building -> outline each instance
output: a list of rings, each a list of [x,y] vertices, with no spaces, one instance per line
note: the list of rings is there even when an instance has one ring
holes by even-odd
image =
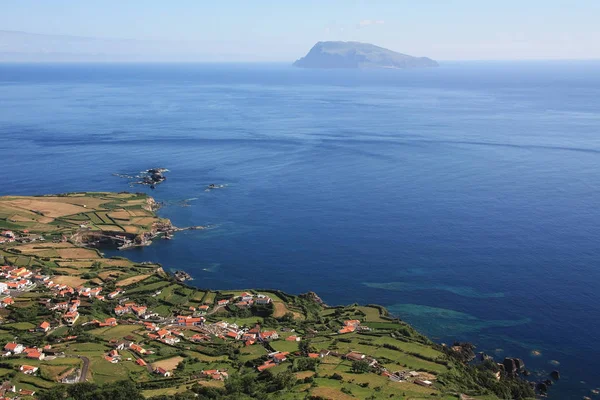
[[[79,315],[78,311],[69,311],[64,314],[63,318],[67,324],[67,325],[72,326],[78,320],[79,316]]]
[[[50,327],[50,323],[46,321],[44,321],[37,327],[37,331],[41,332],[45,332],[44,333],[49,331],[51,326]]]
[[[164,369],[165,368],[158,367],[154,369],[154,373],[157,374],[161,375],[164,377],[169,377],[171,376],[171,372]]]
[[[279,336],[277,332],[275,331],[266,331],[260,333],[260,339],[267,341],[270,340],[275,340],[279,338]]]
[[[265,305],[271,303],[271,298],[268,296],[261,294],[259,294],[255,300],[255,303],[261,305]]]
[[[199,326],[203,324],[205,318],[201,317],[181,316],[177,316],[177,324],[180,326],[186,326],[188,327],[193,326]]]
[[[24,346],[20,344],[13,342],[9,342],[11,343],[7,343],[4,347],[4,350],[7,351],[11,352],[13,354],[21,354],[24,350]]]
[[[21,367],[20,365],[19,371],[20,371],[26,374],[30,375],[34,374],[38,371],[38,367],[27,365],[22,365]]]
[[[26,357],[30,359],[33,359],[42,360],[45,358],[45,354],[36,349],[31,349],[28,351],[26,351]]]
[[[346,359],[353,361],[360,361],[365,359],[366,357],[365,355],[357,352],[351,352],[345,355]]]

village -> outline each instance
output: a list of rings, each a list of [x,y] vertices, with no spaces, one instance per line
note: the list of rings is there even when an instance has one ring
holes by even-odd
[[[385,308],[375,305],[326,306],[315,293],[292,295],[274,289],[220,290],[201,289],[184,283],[192,277],[184,271],[169,275],[160,265],[149,262],[135,263],[123,257],[105,258],[98,249],[83,247],[79,241],[83,225],[97,236],[109,231],[135,232],[140,238],[168,220],[157,219],[153,211],[154,201],[143,194],[115,193],[78,193],[56,196],[0,198],[0,227],[12,227],[0,231],[0,348],[0,399],[31,399],[60,387],[68,387],[85,382],[104,388],[123,380],[133,382],[145,399],[214,390],[225,393],[235,387],[227,382],[251,379],[260,382],[261,391],[285,392],[288,399],[319,398],[435,398],[445,393],[469,389],[471,395],[460,399],[490,398],[462,384],[460,379],[467,374],[481,374],[493,385],[503,385],[508,372],[502,364],[493,364],[491,370],[467,369],[460,346],[438,346],[405,323],[389,315]]]
[[[136,327],[144,339],[135,341],[133,337],[113,338],[107,343],[111,348],[102,355],[105,362],[113,364],[132,362],[147,369],[151,373],[167,378],[178,374],[177,365],[166,368],[159,363],[154,366],[146,359],[155,352],[146,348],[145,343],[155,341],[168,346],[185,347],[190,344],[207,343],[215,340],[237,342],[244,347],[255,346],[264,347],[266,359],[254,367],[258,373],[288,363],[296,357],[307,357],[313,359],[333,357],[354,362],[364,362],[368,367],[368,371],[384,376],[395,382],[409,381],[422,386],[432,386],[432,374],[407,370],[390,372],[373,357],[357,351],[340,352],[327,349],[300,351],[275,350],[274,342],[281,341],[297,344],[304,339],[293,329],[279,329],[263,328],[259,323],[239,325],[225,320],[210,323],[206,317],[232,306],[238,309],[248,309],[255,305],[267,306],[273,302],[269,294],[244,292],[232,297],[219,299],[211,305],[190,306],[182,315],[163,317],[142,304],[128,299],[127,290],[120,288],[104,294],[102,286],[90,287],[84,286],[74,287],[54,282],[52,277],[27,268],[5,265],[0,268],[0,291],[4,295],[0,300],[1,307],[10,308],[20,294],[34,290],[47,294],[38,298],[38,303],[51,312],[52,317],[38,323],[34,330],[45,335],[63,327],[72,327],[81,322],[82,327],[94,326],[98,328],[115,327],[121,324]],[[28,364],[28,360],[41,360],[65,356],[65,351],[60,351],[50,344],[39,347],[29,347],[17,341],[12,341],[4,344],[2,358],[17,357],[23,362],[17,366],[20,373],[28,375],[37,375],[39,367]],[[96,319],[80,322],[82,304],[89,306],[90,302],[114,302],[113,316],[100,320]],[[341,336],[357,332],[370,332],[370,328],[357,319],[348,319],[332,334]],[[200,379],[225,381],[228,377],[228,368],[199,370]],[[81,382],[87,380],[81,368],[60,380],[64,383]],[[59,340],[64,343],[77,340],[77,336],[67,335]],[[32,394],[24,388],[25,392],[17,391],[20,395]],[[128,356],[122,354],[126,349]]]

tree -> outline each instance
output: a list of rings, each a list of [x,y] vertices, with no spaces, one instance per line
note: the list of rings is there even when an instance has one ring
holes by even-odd
[[[364,373],[369,372],[370,368],[368,361],[360,360],[359,361],[355,361],[352,363],[351,370],[355,373],[361,374]]]
[[[306,354],[311,353],[313,349],[312,346],[311,341],[307,339],[303,340],[299,343],[299,349],[301,353]]]

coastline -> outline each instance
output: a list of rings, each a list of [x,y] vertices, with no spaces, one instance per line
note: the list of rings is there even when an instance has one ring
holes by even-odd
[[[115,226],[134,237],[131,242],[147,243],[147,237],[167,231],[173,234],[176,230],[169,221],[157,217],[158,204],[146,194],[111,193],[73,193],[35,197],[0,197],[0,206],[14,210],[30,207],[27,216],[35,219],[27,229],[14,230],[12,243],[2,247],[2,262],[8,262],[12,271],[22,268],[31,268],[42,277],[38,287],[46,287],[51,305],[54,287],[49,281],[60,281],[59,287],[67,286],[78,297],[97,289],[95,296],[101,302],[118,299],[117,312],[134,293],[148,293],[143,297],[135,296],[137,308],[146,310],[152,302],[148,297],[161,299],[163,290],[147,291],[145,287],[168,287],[182,299],[175,302],[167,297],[159,302],[161,312],[149,313],[148,320],[163,324],[177,312],[186,321],[195,321],[190,326],[213,333],[219,332],[217,316],[242,320],[247,324],[254,318],[260,318],[261,324],[280,326],[281,333],[302,328],[309,341],[337,338],[323,350],[334,353],[344,361],[360,348],[364,350],[357,357],[371,360],[366,372],[385,377],[384,382],[407,382],[414,391],[417,385],[444,393],[448,388],[435,382],[453,382],[451,386],[465,389],[463,379],[473,374],[488,376],[491,389],[500,392],[506,388],[516,388],[526,394],[529,386],[517,376],[525,369],[519,359],[509,359],[502,364],[490,364],[485,356],[476,367],[469,364],[475,357],[472,344],[460,343],[450,346],[436,344],[397,318],[391,317],[385,307],[374,305],[329,307],[313,292],[300,295],[292,295],[273,289],[240,291],[222,290],[212,291],[185,284],[155,264],[135,264],[123,257],[103,258],[97,251],[82,253],[91,238],[94,245],[101,247],[104,242],[95,240],[102,235],[114,240]],[[81,320],[77,307],[74,321],[66,312],[61,318],[70,327],[107,324],[116,326],[124,321],[112,317],[103,322],[98,318]],[[401,356],[399,363],[417,370],[412,378],[391,369],[391,356]],[[238,331],[239,324],[234,320],[235,331],[224,331],[234,334],[235,340],[251,331],[251,324],[243,331]],[[311,358],[314,353],[298,345],[295,356]],[[451,366],[460,370],[460,379],[452,378],[446,370]],[[276,349],[270,340],[262,340],[261,345],[272,353]],[[77,264],[77,274],[66,274],[65,267]],[[26,267],[18,266],[23,253],[30,257]],[[116,288],[105,297],[98,295],[104,288]],[[403,348],[407,342],[420,350],[414,352]],[[347,354],[337,352],[340,343],[345,343]],[[116,268],[102,279],[106,267]],[[170,346],[180,343],[174,340],[164,343]],[[92,288],[74,287],[75,282]],[[57,258],[48,257],[52,251],[56,252]],[[400,352],[392,355],[384,349]],[[277,364],[265,364],[269,369]],[[90,260],[89,267],[81,269]],[[203,314],[197,304],[202,304]],[[14,299],[21,295],[15,292]],[[197,293],[204,293],[200,299]]]

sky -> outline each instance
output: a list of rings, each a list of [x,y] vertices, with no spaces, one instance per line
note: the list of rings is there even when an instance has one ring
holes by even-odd
[[[237,0],[174,0],[170,1],[160,0],[0,0],[0,30],[50,35],[65,35],[116,40],[103,42],[101,51],[110,52],[115,48],[133,48],[142,53],[150,52],[167,59],[186,53],[203,60],[268,61],[292,61],[304,55],[317,41],[336,40],[367,42],[415,56],[426,56],[440,60],[584,59],[600,59],[600,0],[379,0],[364,1],[342,0]],[[0,51],[19,51],[26,39],[15,42],[0,36]],[[36,51],[53,51],[58,42],[34,46],[27,42]]]

